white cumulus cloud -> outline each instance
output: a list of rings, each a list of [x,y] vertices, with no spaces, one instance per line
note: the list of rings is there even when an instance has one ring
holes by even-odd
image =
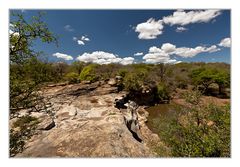
[[[100,51],[94,51],[96,52],[88,53],[84,53],[76,58],[76,60],[81,61],[88,63],[106,64],[115,63],[119,63],[124,65],[131,64],[133,63],[134,59],[133,57],[129,57],[121,58],[117,55],[116,54]]]
[[[134,60],[134,58],[132,57],[126,57],[124,58],[119,62],[124,65],[132,64]]]
[[[60,58],[66,60],[73,60],[73,57],[69,55],[57,52],[58,53],[55,53],[52,55],[58,58]]]
[[[160,48],[158,48],[155,46],[149,48],[149,53],[145,54],[143,58],[144,59],[146,63],[154,63],[152,64],[161,63],[173,63],[177,61],[175,59],[171,59],[170,56],[170,55]]]
[[[198,46],[194,48],[183,47],[177,48],[176,49],[174,53],[175,54],[178,56],[184,57],[185,58],[189,57],[193,57],[201,53],[207,52],[210,53],[216,52],[220,50],[216,45],[213,45],[209,47]]]
[[[148,22],[141,23],[136,26],[135,31],[139,33],[138,38],[141,39],[155,39],[157,36],[162,34],[163,24],[162,20],[159,20],[155,21],[155,19],[151,18],[150,19],[146,21]]]
[[[222,39],[218,45],[224,47],[231,47],[231,39],[229,38],[225,38],[223,39]]]
[[[198,46],[194,48],[183,47],[177,48],[175,52],[173,53],[177,55],[185,58],[189,57],[193,57],[200,53],[204,52],[204,47],[200,46]]]
[[[77,40],[77,43],[80,45],[85,45],[85,43],[83,41],[79,40]]]
[[[90,41],[90,39],[88,37],[84,36],[82,36],[81,39],[83,41]]]
[[[177,27],[176,30],[176,32],[183,32],[189,30],[187,28],[183,27]]]
[[[176,50],[176,46],[172,44],[168,43],[164,43],[161,47],[162,50],[167,53],[171,53],[175,51]]]
[[[150,47],[148,53],[143,56],[143,60],[144,59],[146,63],[179,63],[182,61],[177,61],[176,59],[172,59],[171,57],[172,55],[179,56],[185,58],[193,57],[201,53],[207,52],[208,53],[216,52],[220,50],[216,45],[213,45],[209,47],[202,46],[198,46],[193,48],[185,47],[177,47],[174,45],[170,43],[165,43],[160,47],[158,47],[154,46]]]
[[[212,45],[212,46],[205,49],[205,51],[211,53],[216,52],[221,50],[219,47],[218,49],[216,45]]]
[[[80,45],[85,45],[86,40],[87,41],[91,41],[90,40],[89,38],[85,36],[81,36],[80,38],[74,37],[73,36],[73,41],[75,41]]]
[[[215,18],[219,15],[221,14],[220,10],[201,10],[185,12],[184,10],[178,10],[173,13],[173,14],[169,16],[163,17],[163,21],[165,24],[176,25],[180,25],[182,26],[194,23],[205,23],[210,21]]]
[[[187,31],[188,29],[182,26],[185,26],[189,24],[198,23],[206,23],[214,19],[221,14],[221,10],[197,10],[187,11],[187,12],[183,10],[177,10],[171,15],[163,17],[162,19],[156,20],[153,18],[148,19],[147,21],[139,24],[135,27],[135,32],[139,32],[138,37],[140,39],[154,39],[156,38],[163,33],[163,29],[165,24],[170,25],[181,25],[175,29],[176,32],[180,32]]]
[[[133,55],[135,56],[142,56],[143,54],[143,52],[138,52]]]

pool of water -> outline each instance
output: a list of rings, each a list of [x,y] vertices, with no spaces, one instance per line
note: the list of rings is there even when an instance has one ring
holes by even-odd
[[[168,128],[170,122],[175,118],[177,113],[176,109],[176,105],[170,104],[158,104],[160,105],[153,106],[146,109],[149,113],[149,117],[147,118],[148,120],[147,125],[149,129],[153,132],[157,134],[159,134],[167,128]]]

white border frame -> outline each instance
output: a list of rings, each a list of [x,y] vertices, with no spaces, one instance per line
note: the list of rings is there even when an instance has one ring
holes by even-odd
[[[218,0],[213,1],[209,0],[199,0],[201,1],[193,0],[38,0],[40,1],[32,0],[0,0],[1,4],[0,27],[1,38],[0,39],[1,54],[0,75],[1,79],[0,86],[1,103],[0,120],[0,158],[3,166],[13,166],[17,167],[22,166],[31,166],[35,165],[40,166],[44,165],[51,166],[63,166],[74,165],[81,166],[85,165],[87,166],[91,165],[95,166],[102,165],[106,166],[119,165],[150,166],[148,165],[167,166],[213,166],[236,166],[240,164],[238,161],[238,156],[240,156],[240,133],[239,128],[240,120],[240,103],[238,99],[240,91],[240,78],[239,73],[240,69],[240,55],[236,54],[239,52],[240,34],[239,35],[240,26],[240,9],[238,8],[239,4],[237,0]],[[231,9],[231,37],[232,41],[231,60],[231,77],[232,75],[231,84],[231,102],[232,100],[231,109],[232,113],[231,117],[232,129],[231,142],[232,140],[231,158],[201,159],[193,159],[177,158],[166,159],[162,158],[156,159],[81,159],[83,158],[75,159],[53,159],[55,158],[47,159],[19,159],[9,158],[8,147],[8,108],[9,104],[8,79],[8,35],[9,9],[22,9],[20,8],[27,9],[175,9],[179,8],[188,9],[205,9],[212,8]],[[73,161],[77,164],[72,164]]]

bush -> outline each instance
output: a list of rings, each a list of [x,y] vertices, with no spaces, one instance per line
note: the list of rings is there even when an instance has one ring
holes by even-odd
[[[143,85],[143,81],[139,76],[137,73],[128,73],[124,78],[123,82],[124,86],[125,89],[129,91],[137,91],[137,92],[141,90],[141,86]]]
[[[79,83],[80,81],[79,75],[78,74],[74,72],[69,72],[71,73],[67,73],[65,76],[65,79],[70,83]]]
[[[182,106],[179,111],[179,115],[171,122],[165,132],[162,132],[160,135],[165,143],[171,148],[172,155],[178,157],[230,157],[230,110],[229,105],[223,107],[219,107],[215,105],[211,104],[207,106],[201,106],[198,101],[199,97],[193,97],[198,95],[198,93],[193,93],[187,97],[189,102],[190,102],[188,107]],[[194,98],[191,100],[190,98]]]
[[[142,90],[142,86],[144,85],[145,81],[146,78],[148,73],[146,69],[142,68],[136,68],[132,71],[127,73],[125,73],[125,78],[124,76],[123,82],[125,89],[129,91],[134,91],[138,92]]]
[[[98,80],[99,78],[99,77],[96,72],[96,68],[99,66],[95,64],[91,64],[89,65],[84,67],[82,71],[81,70],[80,79],[82,81],[84,80],[94,82]]]
[[[170,97],[170,95],[166,85],[164,83],[160,82],[157,86],[157,98],[161,101],[159,102],[167,101],[165,100],[169,101]]]
[[[128,72],[128,70],[126,69],[121,69],[118,71],[118,75],[124,78]]]
[[[33,134],[35,129],[36,129],[36,125],[39,123],[37,118],[29,116],[24,116],[20,118],[13,124],[13,128],[19,128],[19,130],[18,131],[14,131],[12,128],[10,131],[10,155],[11,157],[16,155],[18,153],[22,152],[24,148],[25,144],[25,141],[29,139]]]

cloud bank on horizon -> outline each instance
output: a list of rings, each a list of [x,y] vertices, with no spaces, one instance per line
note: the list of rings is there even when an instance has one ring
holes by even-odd
[[[181,62],[174,59],[171,59],[170,56],[173,55],[179,56],[184,58],[193,57],[201,53],[207,52],[210,53],[216,52],[221,50],[221,48],[217,47],[217,45],[223,47],[229,47],[231,46],[231,42],[230,38],[224,38],[218,44],[209,46],[210,47],[202,46],[197,46],[193,48],[185,47],[177,47],[174,45],[170,43],[165,43],[160,47],[153,46],[149,48],[149,49],[148,53],[144,55],[144,53],[142,52],[135,53],[134,56],[140,56],[145,55],[141,58],[144,60],[144,63],[177,63]],[[78,56],[75,60],[80,61],[87,63],[107,64],[114,63],[119,63],[125,65],[131,64],[135,61],[134,57],[129,57],[121,58],[117,55],[115,54],[102,51],[94,51],[96,52],[88,53],[82,53],[84,54]],[[73,60],[73,57],[69,55],[61,53],[55,53],[52,55],[65,60]]]

